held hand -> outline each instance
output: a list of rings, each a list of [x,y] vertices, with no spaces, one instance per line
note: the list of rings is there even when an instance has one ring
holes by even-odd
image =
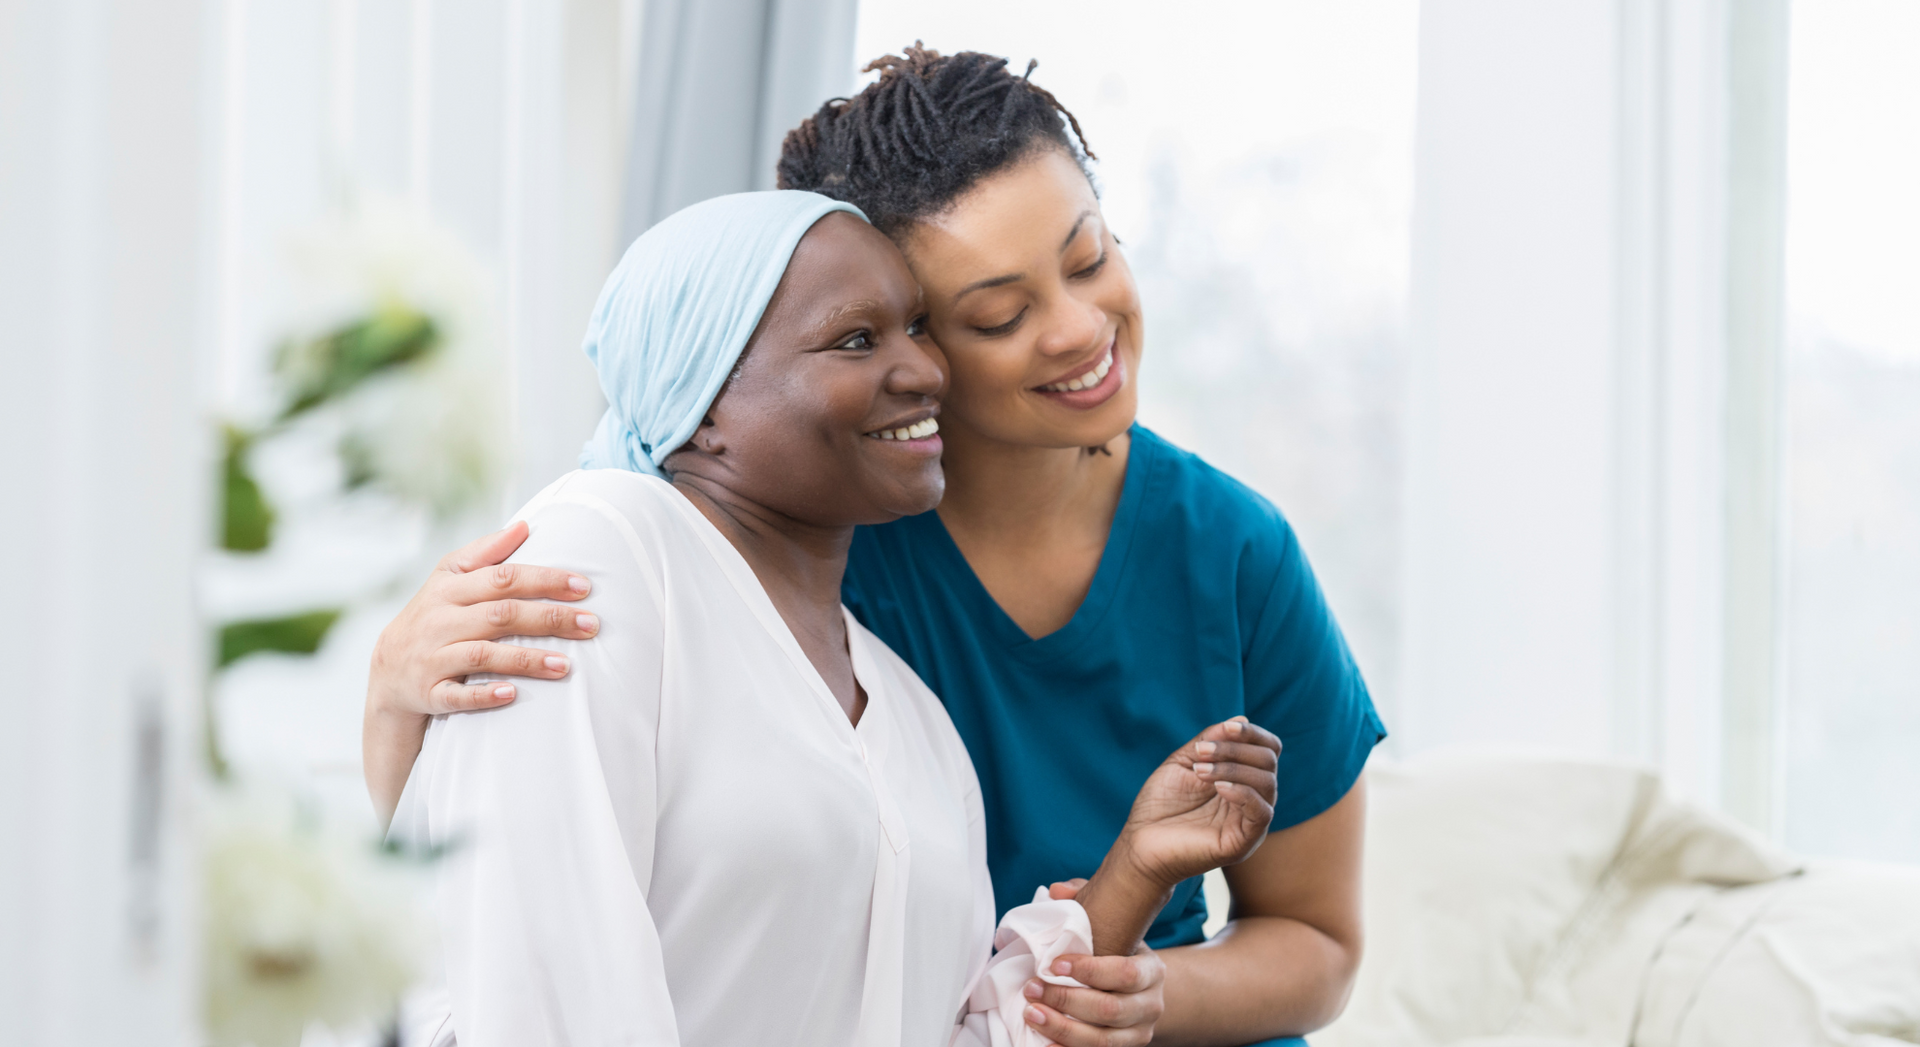
[[[1163,985],[1167,968],[1154,951],[1142,945],[1130,956],[1065,955],[1056,960],[1053,973],[1069,975],[1087,987],[1061,986],[1033,979],[1023,989],[1029,1001],[1025,1014],[1028,1024],[1061,1047],[1132,1047],[1150,1042],[1164,1008]],[[1071,893],[1061,894],[1056,886],[1054,897],[1072,897]]]
[[[517,521],[510,527],[478,540],[444,558],[408,604],[381,633],[372,657],[367,706],[367,716],[412,717],[488,708],[512,702],[516,692],[511,683],[467,685],[460,681],[470,673],[484,673],[555,680],[568,672],[567,660],[554,653],[492,642],[503,636],[520,635],[589,639],[599,631],[598,617],[541,600],[578,601],[592,589],[586,578],[553,568],[503,563],[528,537],[527,524]]]
[[[1117,848],[1124,848],[1128,862],[1152,882],[1168,890],[1184,879],[1246,860],[1263,841],[1272,818],[1277,787],[1276,770],[1281,744],[1272,733],[1239,717],[1210,727],[1169,757],[1150,777],[1136,799]]]

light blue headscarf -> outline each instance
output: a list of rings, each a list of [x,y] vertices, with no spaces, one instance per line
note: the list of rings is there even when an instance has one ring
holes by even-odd
[[[801,238],[820,218],[839,210],[867,219],[858,208],[808,191],[766,191],[719,196],[682,209],[649,229],[631,245],[603,287],[583,345],[610,406],[580,456],[581,468],[618,468],[661,476],[660,462],[690,439],[736,364],[777,287]]]

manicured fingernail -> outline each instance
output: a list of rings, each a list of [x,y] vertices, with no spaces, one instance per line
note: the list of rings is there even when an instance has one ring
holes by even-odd
[[[1044,991],[1042,984],[1037,981],[1029,980],[1022,989],[1025,996],[1031,999],[1040,999]]]
[[[551,671],[561,673],[565,673],[568,669],[569,664],[568,659],[558,656],[547,656],[544,661],[546,667]]]
[[[1217,748],[1216,743],[1209,741],[1201,741],[1196,744],[1196,753],[1201,756],[1212,756]]]
[[[590,583],[586,578],[576,575],[570,575],[568,578],[568,586],[571,591],[583,594],[589,592],[591,587]]]
[[[595,633],[600,625],[597,616],[590,614],[578,614],[576,618],[577,627],[584,632]]]
[[[1025,1010],[1025,1018],[1027,1022],[1033,1025],[1038,1026],[1044,1025],[1046,1021],[1046,1017],[1044,1013],[1037,1008],[1029,1005]]]
[[[1070,975],[1072,972],[1072,966],[1071,962],[1064,960],[1059,960],[1053,965],[1052,972],[1057,975]]]
[[[1200,775],[1209,775],[1213,773],[1215,765],[1212,763],[1196,763],[1194,767],[1195,772]]]
[[[504,700],[513,698],[515,691],[515,687],[509,684],[496,687],[493,692],[494,697]]]

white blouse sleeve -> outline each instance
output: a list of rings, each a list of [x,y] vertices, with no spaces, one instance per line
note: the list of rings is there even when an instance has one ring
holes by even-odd
[[[975,951],[974,976],[949,1047],[1043,1047],[1051,1042],[1025,1022],[1024,1012],[1028,1003],[1022,988],[1035,977],[1056,985],[1081,986],[1074,978],[1049,973],[1053,962],[1064,954],[1092,954],[1090,920],[1077,901],[1050,900],[1046,886],[1040,886],[1032,902],[1009,909],[988,943],[983,937]],[[996,900],[986,862],[984,819],[976,784],[967,801],[974,881],[975,925],[984,928],[992,926]]]
[[[660,586],[630,524],[613,509],[590,495],[562,495],[529,505],[532,535],[511,560],[565,564],[595,580],[593,593],[575,607],[599,614],[604,625],[597,641],[520,640],[557,651],[573,660],[570,674],[558,681],[517,680],[519,698],[502,709],[436,718],[421,759],[431,767],[423,798],[431,842],[450,847],[439,881],[449,1000],[460,1047],[673,1045],[679,1042],[656,928],[648,908],[656,819],[655,745],[659,720],[664,630]]]

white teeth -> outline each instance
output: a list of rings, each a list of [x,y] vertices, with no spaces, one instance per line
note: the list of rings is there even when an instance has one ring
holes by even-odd
[[[880,430],[870,434],[878,439],[887,440],[910,440],[923,438],[938,432],[938,425],[935,419],[929,418],[909,426],[887,430]]]
[[[1046,391],[1070,392],[1093,387],[1099,384],[1109,372],[1113,363],[1113,356],[1110,350],[1092,371],[1074,379],[1040,387]]]

